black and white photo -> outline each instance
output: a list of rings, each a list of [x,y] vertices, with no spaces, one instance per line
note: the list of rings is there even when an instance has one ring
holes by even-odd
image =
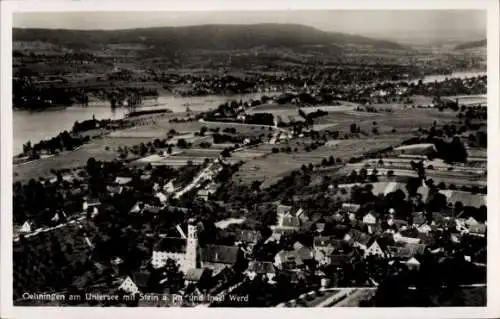
[[[346,8],[258,10],[123,10],[118,2],[104,10],[23,10],[12,12],[10,29],[11,95],[2,91],[2,113],[11,115],[2,126],[12,138],[8,153],[8,191],[8,222],[11,250],[12,293],[9,300],[15,308],[61,307],[220,308],[354,308],[359,309],[477,307],[478,313],[495,299],[490,294],[492,258],[490,235],[498,230],[496,214],[497,175],[488,170],[492,154],[491,125],[499,127],[491,108],[498,108],[498,91],[491,92],[488,1],[477,8]]]

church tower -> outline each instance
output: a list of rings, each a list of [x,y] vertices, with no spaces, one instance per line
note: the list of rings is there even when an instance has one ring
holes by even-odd
[[[188,234],[187,239],[186,252],[184,266],[185,270],[198,267],[198,260],[197,256],[198,246],[198,231],[195,219],[190,219],[188,222]]]

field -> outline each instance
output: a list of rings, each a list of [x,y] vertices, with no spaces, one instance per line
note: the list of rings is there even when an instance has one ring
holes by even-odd
[[[54,169],[71,168],[84,166],[89,158],[93,156],[96,160],[107,161],[114,160],[117,156],[117,148],[121,146],[133,146],[151,140],[150,138],[122,138],[104,137],[104,138],[93,140],[91,143],[83,145],[76,150],[47,158],[42,159],[13,166],[13,181],[27,181],[32,178],[45,177],[50,176],[50,171]],[[107,146],[109,149],[105,150]]]
[[[292,114],[298,114],[299,107],[295,105],[287,104],[265,104],[263,105],[259,105],[246,110],[245,112],[246,114],[265,113],[274,113],[272,114],[283,113],[288,112]]]
[[[376,138],[364,138],[339,141],[335,147],[323,146],[309,152],[298,146],[298,152],[284,153],[274,153],[251,160],[244,163],[237,173],[233,176],[233,180],[245,184],[251,184],[254,180],[263,181],[262,187],[267,187],[275,183],[281,178],[293,170],[299,169],[303,165],[320,163],[324,158],[328,159],[331,155],[335,158],[340,158],[345,161],[352,157],[362,155],[363,153],[377,149],[381,149],[401,143],[406,137],[399,134],[395,135],[380,136]],[[271,145],[267,144],[257,147],[257,150],[264,151],[268,151],[274,147],[288,147],[295,148],[297,141],[290,142],[277,145]]]
[[[419,126],[426,128],[432,125],[435,120],[439,123],[455,119],[456,113],[452,112],[440,112],[436,110],[407,108],[396,112],[385,112],[373,113],[354,111],[332,112],[315,120],[315,125],[320,125],[321,128],[326,129],[327,125],[340,132],[341,136],[349,132],[351,123],[356,123],[364,131],[370,135],[352,139],[335,141],[334,145],[325,145],[309,152],[304,151],[303,144],[311,140],[303,137],[277,145],[261,145],[256,148],[257,150],[271,153],[272,148],[290,147],[293,151],[297,147],[297,152],[286,153],[282,152],[269,154],[246,162],[234,176],[233,180],[240,183],[249,184],[256,180],[263,181],[262,187],[268,187],[293,170],[299,169],[303,165],[320,163],[323,159],[331,157],[340,158],[345,162],[352,157],[359,156],[367,152],[382,149],[391,146],[397,146],[406,139],[410,138]],[[372,134],[372,127],[377,127],[379,135]],[[450,176],[439,176],[449,181]]]
[[[449,96],[445,98],[452,101],[456,101],[457,98],[458,100],[459,105],[473,105],[477,104],[486,105],[487,103],[487,99],[486,95],[480,95],[465,95]]]
[[[173,129],[178,132],[198,132],[203,125],[197,121],[193,121],[181,123],[169,123],[169,119],[161,119],[157,120],[155,124],[149,124],[142,126],[137,126],[130,128],[113,132],[109,136],[116,137],[135,137],[154,138],[165,138],[169,131]]]

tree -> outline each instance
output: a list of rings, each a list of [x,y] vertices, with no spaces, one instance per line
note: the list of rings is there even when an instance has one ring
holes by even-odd
[[[356,182],[358,179],[358,174],[356,170],[352,170],[352,171],[349,177],[350,182]]]
[[[364,167],[360,169],[359,174],[359,181],[361,181],[361,182],[366,180],[367,176],[367,172],[366,167],[365,169]]]
[[[354,134],[355,133],[357,133],[357,127],[356,123],[352,123],[350,126],[350,132]]]
[[[178,139],[177,143],[177,147],[182,148],[187,148],[188,144],[186,140],[183,138],[179,139]]]
[[[86,168],[88,174],[91,175],[95,172],[96,166],[96,161],[94,157],[90,157],[87,161]]]
[[[221,156],[225,158],[230,157],[231,157],[231,154],[229,149],[227,148],[223,148],[225,149],[221,152]]]
[[[333,165],[335,164],[335,160],[333,156],[330,156],[328,160],[328,165]]]
[[[200,136],[205,136],[206,131],[207,133],[208,128],[206,126],[202,126],[200,129]]]
[[[23,153],[25,154],[29,153],[32,149],[31,141],[26,142],[28,143],[23,144]]]
[[[455,216],[456,216],[463,211],[464,207],[463,203],[460,201],[456,201],[454,205],[454,210]]]
[[[251,187],[252,190],[255,191],[259,191],[260,189],[260,185],[263,183],[260,181],[253,181]]]
[[[467,158],[468,155],[465,147],[462,141],[458,137],[454,137],[450,145],[450,149],[447,155],[451,158],[449,159],[459,162],[466,162]]]

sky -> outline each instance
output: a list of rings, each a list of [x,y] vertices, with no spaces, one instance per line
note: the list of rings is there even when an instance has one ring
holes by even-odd
[[[304,11],[288,10],[290,11],[224,11],[156,12],[38,12],[34,13],[24,12],[14,14],[13,27],[77,29],[122,29],[167,26],[179,26],[209,24],[244,24],[267,23],[291,23],[308,25],[326,31],[331,31],[355,34],[396,37],[400,34],[435,36],[439,34],[453,33],[462,34],[486,34],[486,11],[476,10],[338,10]]]

